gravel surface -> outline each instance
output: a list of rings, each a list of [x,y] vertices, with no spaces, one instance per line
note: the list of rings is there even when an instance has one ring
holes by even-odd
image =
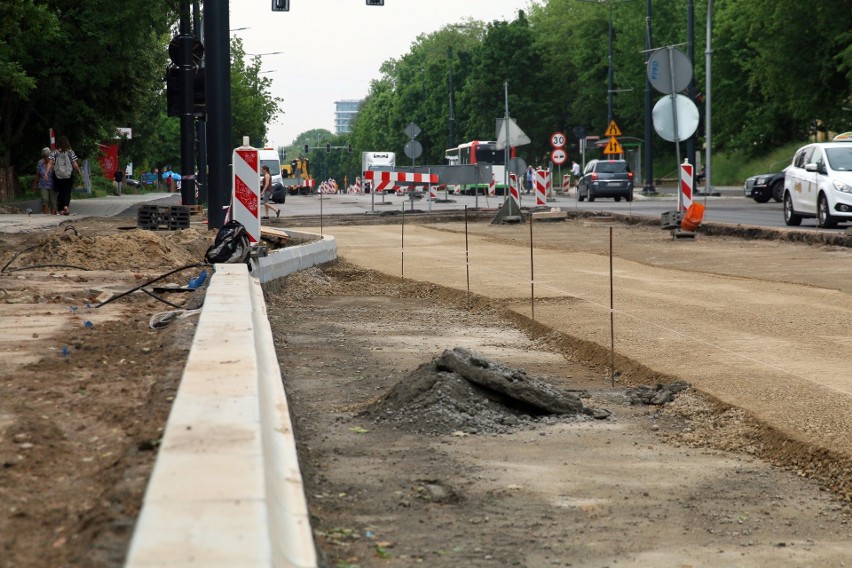
[[[535,278],[529,277],[529,227],[471,223],[468,256],[462,222],[406,227],[404,256],[398,226],[328,226],[345,260],[323,271],[310,270],[268,287],[269,314],[297,432],[312,518],[323,567],[384,566],[843,566],[852,556],[848,502],[850,498],[849,328],[850,252],[845,247],[700,235],[694,242],[676,242],[657,228],[574,218],[568,222],[535,225]],[[85,220],[44,232],[0,235],[0,310],[4,323],[0,351],[0,566],[121,566],[194,329],[194,318],[156,317],[175,309],[144,293],[126,295],[99,309],[93,306],[172,270],[199,262],[214,235],[205,231],[154,233],[122,230],[118,222]],[[448,390],[437,408],[454,409],[450,421],[427,425],[402,419],[409,410],[426,417],[429,405],[393,408],[398,420],[382,421],[369,416],[394,389],[405,389],[418,368],[459,347],[471,353],[580,401],[585,409],[605,409],[609,415],[532,416],[491,393],[482,400],[482,386]],[[615,334],[609,328],[609,223],[615,245]],[[165,288],[183,286],[201,270],[195,266],[159,282]],[[165,291],[166,300],[192,309],[198,296]],[[471,294],[466,291],[465,257],[470,259]],[[531,280],[536,291],[535,314],[530,309]]]
[[[764,429],[742,410],[721,405],[682,382],[613,387],[608,375],[565,354],[566,339],[555,332],[532,335],[528,326],[518,328],[504,302],[479,299],[469,304],[465,293],[391,277],[344,262],[323,272],[307,271],[269,288],[269,312],[296,429],[311,515],[322,566],[485,566],[842,566],[852,554],[848,507],[820,484],[762,459]],[[462,348],[512,373],[519,369],[558,392],[575,394],[586,408],[605,408],[612,413],[606,418],[541,416],[506,424],[506,417],[515,418],[512,406],[484,398],[469,382],[439,370],[442,355]],[[386,408],[393,412],[390,420],[375,420]],[[444,385],[437,394],[422,385]]]

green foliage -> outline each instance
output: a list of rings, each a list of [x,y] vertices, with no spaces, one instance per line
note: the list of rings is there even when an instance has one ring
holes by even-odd
[[[163,39],[174,16],[173,2],[164,0],[127,0],[118,3],[105,0],[88,0],[84,2],[63,2],[32,0],[18,0],[0,4],[0,113],[5,126],[0,132],[0,166],[12,165],[25,172],[36,159],[40,149],[48,144],[48,130],[53,127],[58,135],[67,135],[80,157],[97,160],[97,142],[112,139],[118,126],[135,127],[145,102],[156,94],[165,64],[166,54]]]
[[[504,115],[504,82],[508,82],[509,111],[533,142],[517,150],[529,162],[540,162],[548,151],[549,134],[558,129],[569,135],[569,158],[576,155],[577,143],[571,132],[575,126],[584,126],[589,134],[602,134],[607,125],[609,21],[613,29],[613,115],[625,136],[644,139],[646,69],[646,2],[582,2],[578,0],[546,0],[529,5],[529,16],[520,11],[513,21],[475,22],[447,26],[431,34],[418,37],[408,54],[385,62],[371,88],[353,128],[353,141],[359,150],[389,150],[400,154],[406,139],[401,130],[412,120],[422,127],[423,161],[439,163],[448,144],[450,68],[453,76],[455,99],[455,144],[474,139],[493,139],[495,119]],[[785,0],[732,0],[716,4],[713,19],[713,149],[738,153],[741,159],[789,143],[799,143],[816,130],[835,132],[852,130],[852,45],[852,11],[847,0],[810,4]],[[649,47],[656,48],[673,45],[687,53],[687,0],[653,3]],[[695,90],[705,92],[706,4],[694,5]],[[673,160],[673,145],[654,135],[654,156],[664,162]],[[653,90],[653,103],[664,96]]]
[[[0,132],[0,167],[14,165],[18,171],[29,171],[39,156],[40,149],[49,144],[48,130],[67,136],[78,155],[96,165],[99,152],[98,144],[113,141],[116,127],[132,127],[133,140],[119,141],[121,166],[132,160],[138,170],[180,164],[180,119],[166,116],[164,76],[168,60],[167,46],[175,32],[178,3],[173,0],[73,1],[18,0],[0,3],[0,116],[4,125]],[[247,61],[238,39],[232,47],[232,95],[234,146],[241,145],[242,135],[249,135],[256,146],[264,143],[269,125],[279,110],[281,100],[270,96],[271,79],[261,76],[259,59]]]
[[[251,145],[263,148],[267,142],[266,137],[268,126],[280,110],[280,105],[284,100],[270,96],[271,79],[260,75],[261,57],[253,57],[247,62],[241,38],[235,37],[231,39],[231,70],[232,141],[233,147],[242,146],[243,136],[249,136]]]
[[[714,185],[741,185],[746,178],[758,174],[779,172],[789,164],[795,151],[805,143],[803,142],[794,142],[774,149],[767,153],[745,160],[742,153],[737,151],[723,152],[714,155],[712,166],[712,181]]]

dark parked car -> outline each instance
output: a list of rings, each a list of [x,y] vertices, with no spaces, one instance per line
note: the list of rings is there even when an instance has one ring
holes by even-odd
[[[597,198],[614,198],[615,201],[619,201],[623,198],[632,202],[634,185],[633,174],[630,170],[628,164],[625,160],[592,160],[587,164],[582,177],[579,181],[577,190],[578,200],[582,201],[587,198],[591,203]]]
[[[752,176],[746,179],[743,187],[745,197],[749,197],[758,203],[764,203],[768,202],[770,198],[778,202],[782,202],[784,191],[785,169],[780,172],[763,174]]]
[[[138,180],[131,178],[127,177],[124,181],[129,186],[136,187],[134,188],[139,188],[141,184]]]

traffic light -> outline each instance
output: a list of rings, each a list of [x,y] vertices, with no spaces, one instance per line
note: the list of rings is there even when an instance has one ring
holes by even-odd
[[[290,3],[289,0],[272,0],[272,11],[289,11],[290,7]]]
[[[366,5],[369,6],[383,6],[384,4],[384,0],[366,0]]]
[[[347,145],[347,151],[350,155],[352,152],[352,147],[351,143]]]
[[[306,144],[304,146],[304,153],[306,156],[309,152],[309,146],[310,145]]]
[[[180,116],[181,105],[180,92],[180,82],[179,69],[175,66],[168,66],[166,74],[167,116],[175,117]],[[205,68],[201,67],[193,70],[193,107],[192,112],[196,115],[204,115],[206,105],[205,80]]]
[[[331,147],[330,143],[327,143],[326,146],[326,152],[329,153],[330,153],[331,149]]]
[[[167,69],[166,74],[167,115],[171,117],[180,116],[180,99],[179,74],[178,67],[170,65]]]
[[[193,107],[190,111],[196,115],[203,115],[205,111],[206,98],[205,87],[205,69],[203,65],[204,47],[202,43],[198,38],[175,35],[168,45],[168,52],[171,62],[166,73],[167,116],[181,116],[181,107],[180,50],[181,40],[192,41],[191,63],[193,81]]]

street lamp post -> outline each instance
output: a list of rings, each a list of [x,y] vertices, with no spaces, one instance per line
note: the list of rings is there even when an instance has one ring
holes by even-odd
[[[623,3],[631,0],[579,0],[584,2],[591,3],[606,4],[609,10],[608,33],[608,82],[607,93],[608,97],[607,112],[607,124],[611,123],[614,118],[613,111],[613,95],[615,91],[613,87],[613,5],[617,3]]]
[[[713,9],[713,0],[708,0],[707,12],[706,31],[705,64],[705,88],[706,92],[705,101],[705,142],[706,146],[705,151],[706,155],[705,160],[705,193],[709,193],[712,189],[711,176],[711,148],[712,144],[711,131],[711,59],[712,55],[711,42],[712,17]]]
[[[645,141],[644,148],[645,152],[644,161],[645,165],[644,172],[644,180],[643,193],[649,194],[654,192],[653,179],[653,136],[652,113],[652,95],[650,79],[645,72],[645,102],[644,135]],[[651,0],[646,0],[646,27],[645,32],[646,70],[651,54],[652,35],[651,26]]]
[[[454,99],[453,72],[453,52],[452,47],[448,47],[449,71],[449,144],[448,148],[452,148],[456,145],[454,143],[455,133]]]
[[[612,3],[607,1],[609,12],[608,39],[608,105],[607,124],[611,123],[613,119],[613,24]]]

